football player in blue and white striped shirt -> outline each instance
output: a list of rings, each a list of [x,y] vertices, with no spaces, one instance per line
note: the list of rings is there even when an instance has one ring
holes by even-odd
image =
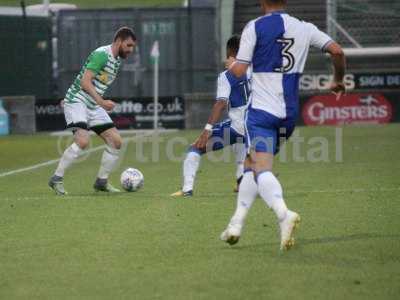
[[[208,151],[217,151],[229,145],[233,145],[236,156],[237,169],[236,176],[238,184],[239,184],[243,174],[243,165],[246,155],[245,142],[244,117],[248,102],[250,92],[249,79],[250,70],[238,78],[231,73],[227,70],[220,74],[218,78],[217,97],[210,116],[206,125],[201,135],[189,149],[183,164],[183,185],[181,190],[170,196],[192,196],[193,192],[195,179],[200,163],[201,156]],[[227,53],[228,57],[235,57],[239,49],[240,41],[240,36],[232,36],[227,43]],[[221,123],[217,123],[226,108],[228,108],[229,119]]]
[[[283,198],[282,186],[272,172],[274,155],[279,151],[279,138],[289,139],[294,130],[299,108],[299,79],[304,69],[310,46],[314,46],[331,55],[334,72],[334,81],[331,87],[331,91],[339,95],[345,91],[343,80],[345,69],[345,58],[341,47],[326,34],[322,32],[314,25],[297,19],[284,12],[287,0],[261,0],[262,5],[265,15],[249,22],[242,33],[240,48],[236,60],[232,58],[230,72],[239,77],[244,75],[251,64],[252,76],[251,98],[245,121],[247,139],[250,154],[246,160],[244,177],[240,185],[236,210],[227,228],[221,235],[222,240],[234,245],[239,239],[246,215],[258,193],[275,213],[279,222],[281,237],[281,249],[289,249],[294,243],[293,232],[300,219],[298,214],[288,209]]]

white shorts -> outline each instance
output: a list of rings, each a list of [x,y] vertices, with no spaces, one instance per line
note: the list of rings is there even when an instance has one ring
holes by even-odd
[[[79,102],[77,103],[64,103],[64,113],[67,125],[67,128],[75,129],[79,128],[84,129],[88,129],[92,130],[98,134],[103,132],[108,129],[115,127],[114,123],[107,112],[103,108],[99,106],[94,109],[90,109],[83,103]]]

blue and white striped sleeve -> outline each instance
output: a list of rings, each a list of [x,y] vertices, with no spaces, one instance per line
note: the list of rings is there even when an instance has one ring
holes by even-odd
[[[257,38],[255,26],[255,21],[253,20],[248,23],[244,29],[241,36],[241,39],[239,51],[236,58],[238,62],[242,63],[251,64],[253,56],[254,50],[257,40]]]
[[[217,95],[216,100],[222,100],[229,101],[229,99],[231,91],[231,87],[229,82],[225,74],[225,72],[224,72],[220,74],[218,78],[217,89]]]

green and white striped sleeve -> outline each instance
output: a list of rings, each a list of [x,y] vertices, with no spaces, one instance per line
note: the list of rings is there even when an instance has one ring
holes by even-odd
[[[106,66],[108,59],[108,54],[102,51],[95,51],[90,55],[89,60],[86,66],[86,69],[90,70],[96,75]]]

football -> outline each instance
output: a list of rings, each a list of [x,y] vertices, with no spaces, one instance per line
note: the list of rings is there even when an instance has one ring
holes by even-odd
[[[143,186],[144,182],[144,177],[142,173],[138,170],[134,168],[129,168],[122,172],[120,180],[121,182],[122,188],[126,191],[130,192],[134,192],[138,190]]]

